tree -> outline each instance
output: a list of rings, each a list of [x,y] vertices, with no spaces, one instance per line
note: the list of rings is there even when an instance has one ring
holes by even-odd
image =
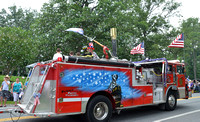
[[[81,48],[87,41],[86,39],[79,35],[72,33],[65,32],[66,28],[76,27],[89,28],[93,25],[92,22],[94,17],[92,17],[90,10],[87,6],[89,4],[84,2],[83,0],[84,4],[80,4],[77,0],[74,4],[68,4],[66,1],[62,0],[53,0],[49,3],[44,5],[42,9],[42,13],[35,24],[34,24],[33,28],[36,28],[34,32],[35,32],[35,35],[38,35],[37,41],[38,39],[40,43],[40,51],[42,55],[39,56],[40,60],[48,60],[52,58],[53,53],[55,53],[56,48],[60,47],[61,48],[63,53],[66,54],[71,51],[77,52],[81,50]],[[86,34],[87,33],[87,29],[85,29]]]
[[[0,35],[1,33],[0,40],[0,46],[1,44],[0,53],[0,64],[3,68],[3,74],[11,74],[11,76],[16,69],[18,71],[24,69],[26,65],[28,65],[34,58],[34,56],[37,51],[36,49],[35,51],[35,42],[31,40],[30,35],[30,31],[24,30],[22,28],[12,27],[0,27]]]
[[[24,10],[21,8],[18,9],[17,6],[13,6],[9,7],[9,12],[8,12],[4,9],[3,8],[0,12],[0,24],[1,38],[0,36],[1,43],[0,41],[1,45],[0,54],[1,52],[0,61],[1,71],[4,70],[3,72],[7,75],[10,71],[12,73],[17,70],[22,69],[23,72],[26,65],[34,62],[32,55],[33,53],[28,50],[31,50],[36,53],[35,49],[36,45],[36,41],[34,42],[30,41],[33,40],[36,35],[32,35],[30,28],[33,23],[34,23],[37,16],[37,12],[35,11],[28,10]],[[20,56],[19,54],[23,55],[24,56]]]
[[[172,0],[166,1],[168,0],[140,0],[133,9],[134,9],[136,16],[135,24],[139,31],[139,36],[140,40],[143,40],[145,44],[146,56],[146,57],[155,58],[159,58],[164,56],[162,55],[166,55],[167,58],[168,56],[166,51],[168,50],[167,47],[171,39],[168,39],[175,36],[168,31],[170,28],[174,28],[169,24],[169,19],[170,17],[178,15],[177,9],[180,5],[180,3],[177,3]]]
[[[200,31],[200,26],[199,19],[197,18],[189,18],[183,22],[181,26],[182,28],[180,29],[184,32],[185,38],[185,57],[188,57],[184,59],[186,60],[186,65],[187,75],[188,75],[192,78],[190,79],[196,79],[200,77],[200,69],[197,67],[199,67],[200,55],[200,44],[199,40],[200,38],[200,34],[199,29]]]
[[[20,27],[24,29],[29,30],[32,23],[34,23],[35,19],[36,18],[38,13],[35,11],[28,10],[24,10],[21,8],[17,9],[17,6],[13,6],[9,7],[9,12],[8,12],[4,9],[1,10],[0,15],[0,27]]]
[[[51,58],[57,47],[61,47],[64,53],[68,52],[71,50],[75,52],[79,51],[83,45],[86,45],[89,41],[79,35],[73,33],[65,32],[66,28],[75,27],[83,28],[87,36],[96,37],[96,41],[97,40],[108,47],[111,47],[110,28],[116,27],[118,31],[118,58],[130,58],[130,50],[139,43],[144,40],[146,49],[146,56],[154,57],[158,58],[162,56],[164,52],[162,47],[167,47],[167,43],[165,43],[168,38],[166,32],[171,27],[168,22],[168,18],[176,14],[176,9],[181,5],[172,1],[160,0],[151,1],[153,0],[99,0],[95,5],[93,0],[74,0],[73,4],[69,4],[63,0],[51,0],[50,3],[44,5],[42,9],[42,13],[39,18],[34,28],[38,28],[35,31],[36,35],[40,35],[38,39],[41,44],[41,51],[43,54],[42,58],[47,60]],[[95,48],[95,50],[98,54],[103,55],[101,48]],[[98,47],[96,43],[94,47]],[[158,39],[159,37],[163,37],[159,40]],[[133,58],[136,56],[132,56]]]

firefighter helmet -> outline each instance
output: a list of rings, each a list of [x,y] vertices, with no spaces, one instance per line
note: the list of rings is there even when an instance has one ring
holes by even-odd
[[[87,48],[87,46],[83,46],[82,49],[82,50],[86,50]]]

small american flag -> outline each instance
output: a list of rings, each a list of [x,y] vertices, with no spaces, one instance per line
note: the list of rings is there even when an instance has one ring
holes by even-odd
[[[82,28],[70,28],[65,31],[70,31],[81,34],[82,35],[84,35],[84,32]]]
[[[172,48],[174,47],[175,48],[184,48],[184,34],[183,33],[181,34],[167,47]]]
[[[133,54],[144,54],[144,42],[141,43],[137,46],[132,49],[130,53]]]

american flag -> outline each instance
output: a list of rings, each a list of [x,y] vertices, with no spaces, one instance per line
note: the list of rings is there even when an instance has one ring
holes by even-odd
[[[144,42],[141,43],[137,46],[132,49],[130,53],[133,54],[144,54]]]
[[[174,47],[175,48],[184,48],[184,34],[183,33],[181,34],[167,47],[172,48]]]
[[[84,35],[84,32],[82,28],[70,28],[65,31],[70,31],[81,34],[82,35]]]

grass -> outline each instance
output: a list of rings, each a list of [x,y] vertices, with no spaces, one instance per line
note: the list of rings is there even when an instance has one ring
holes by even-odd
[[[17,77],[18,78],[20,79],[20,83],[21,81],[23,85],[24,84],[26,79],[26,77],[24,78],[21,77],[23,76],[12,76],[10,79],[11,83],[15,82]],[[4,80],[5,75],[0,75],[0,86]],[[14,101],[7,101],[6,105],[7,104],[14,104]],[[11,88],[11,84],[9,89],[10,91]]]
[[[23,79],[22,76],[11,76],[10,81],[15,82],[17,77],[18,78],[20,79],[20,83],[21,81],[24,85],[26,78]],[[5,75],[0,75],[0,82],[1,84],[4,80]]]
[[[12,101],[7,101],[6,104],[14,104],[16,102]],[[4,104],[4,99],[3,102]]]

